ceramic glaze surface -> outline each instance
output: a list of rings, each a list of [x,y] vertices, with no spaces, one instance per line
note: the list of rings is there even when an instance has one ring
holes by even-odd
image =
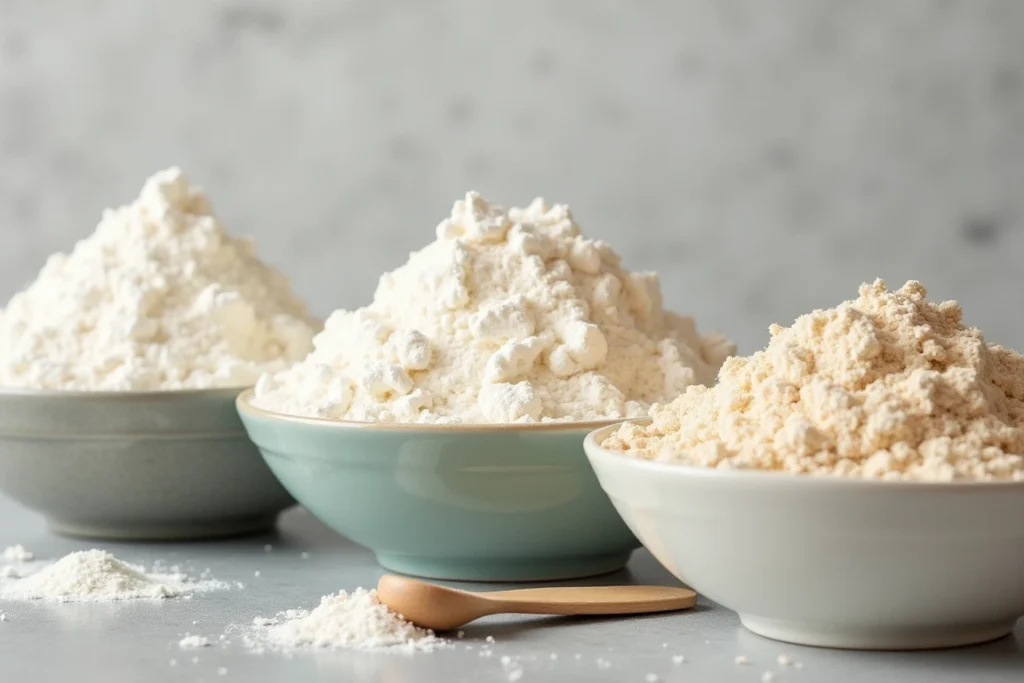
[[[53,530],[69,535],[118,539],[180,539],[219,536],[264,530],[272,527],[278,513],[294,503],[263,463],[254,445],[247,438],[232,405],[237,389],[154,393],[0,392],[0,489],[29,508],[45,514]]]
[[[815,478],[760,472],[728,472],[643,461],[604,450],[597,445],[607,429],[589,435],[584,445],[601,483],[630,528],[664,566],[699,593],[739,613],[744,625],[760,635],[801,644],[862,649],[915,649],[963,645],[990,640],[1011,632],[1024,607],[1024,483],[934,484]]]
[[[541,580],[598,574],[621,568],[639,544],[620,519],[591,471],[581,447],[586,428],[539,430],[382,429],[314,421],[294,421],[247,408],[245,394],[239,400],[243,422],[275,474],[296,499],[329,526],[354,541],[372,549],[383,566],[401,573],[458,580]]]

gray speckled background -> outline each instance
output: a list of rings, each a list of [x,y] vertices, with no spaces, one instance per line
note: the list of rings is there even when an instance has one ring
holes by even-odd
[[[268,1],[4,0],[0,3],[0,300],[31,279],[47,254],[89,234],[104,207],[130,201],[149,172],[176,162],[208,190],[232,231],[255,234],[265,257],[293,274],[296,286],[319,314],[368,301],[380,272],[404,261],[406,252],[427,242],[454,199],[471,187],[501,203],[524,203],[537,194],[570,203],[586,232],[612,241],[632,268],[661,270],[667,303],[698,316],[703,327],[727,330],[748,351],[764,343],[766,325],[852,296],[861,280],[921,278],[937,297],[960,298],[968,317],[995,341],[1024,348],[1024,318],[1018,314],[1024,249],[1024,3],[1013,0],[730,0],[623,2],[521,0],[517,2],[335,0]]]

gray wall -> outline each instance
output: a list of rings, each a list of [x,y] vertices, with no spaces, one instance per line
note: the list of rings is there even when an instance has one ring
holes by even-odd
[[[177,163],[209,191],[231,230],[255,235],[266,258],[291,273],[297,288],[319,314],[367,302],[380,272],[404,262],[406,252],[427,242],[453,200],[472,187],[502,204],[525,203],[537,194],[572,205],[585,231],[617,245],[631,268],[661,271],[667,303],[733,335],[747,352],[764,344],[766,325],[851,297],[862,280],[920,278],[938,298],[958,298],[991,340],[1024,348],[1024,317],[1020,313],[1024,224],[1024,3],[1013,0],[777,0],[611,2],[374,0],[294,1],[0,0],[0,299],[5,299],[34,275],[46,255],[89,234],[104,207],[130,201],[149,172]]]

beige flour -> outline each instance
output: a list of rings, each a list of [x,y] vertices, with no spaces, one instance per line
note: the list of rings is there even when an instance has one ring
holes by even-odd
[[[256,405],[283,413],[359,421],[448,423],[502,423],[615,418],[646,414],[649,404],[674,397],[691,384],[711,381],[733,345],[720,336],[700,337],[692,319],[664,311],[657,275],[627,272],[608,243],[583,237],[568,208],[538,199],[525,208],[505,210],[470,192],[436,229],[437,240],[412,255],[404,266],[382,276],[372,304],[355,311],[337,311],[329,318],[309,357],[287,371],[262,377],[256,388]]]
[[[928,302],[924,286],[914,281],[891,293],[881,280],[861,286],[858,299],[799,317],[790,328],[772,326],[768,348],[751,356],[726,360],[715,387],[693,387],[671,404],[654,406],[651,426],[625,425],[605,440],[603,446],[643,458],[725,469],[753,469],[891,480],[1024,480],[1024,357],[1002,347],[987,344],[979,330],[962,325],[960,304]]]
[[[29,288],[15,295],[0,315],[0,386],[25,388],[79,390],[147,390],[243,386],[253,384],[262,372],[281,369],[309,352],[315,325],[281,274],[258,259],[252,242],[230,236],[214,215],[208,198],[174,167],[148,178],[136,202],[105,213],[96,231],[69,254],[53,254]]]
[[[167,573],[147,573],[144,568],[124,563],[106,551],[94,549],[87,551],[74,552],[24,578],[0,583],[0,600],[39,600],[61,602],[107,602],[134,599],[160,599],[193,593],[227,589],[229,585],[215,580],[194,580],[173,568]]]
[[[323,597],[319,605],[311,611],[291,610],[270,618],[257,617],[253,623],[257,636],[250,644],[258,648],[262,642],[276,649],[290,649],[308,647],[371,650],[381,649],[411,651],[429,651],[446,645],[447,641],[435,636],[434,632],[416,627],[378,601],[375,590],[358,588],[350,593],[344,591]]]

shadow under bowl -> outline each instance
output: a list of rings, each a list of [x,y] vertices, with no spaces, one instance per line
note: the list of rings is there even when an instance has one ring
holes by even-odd
[[[1024,609],[1024,482],[929,483],[925,482],[893,482],[746,471],[727,471],[648,461],[606,450],[599,445],[614,427],[589,434],[584,447],[600,481],[627,525],[670,572],[700,593],[734,611],[749,630],[766,637],[806,645],[856,649],[927,649],[980,643],[1010,634]]]
[[[295,503],[263,463],[258,451],[247,437],[233,404],[239,389],[150,392],[81,392],[0,390],[0,490],[27,507],[43,514],[53,531],[69,536],[124,540],[184,540],[260,532],[273,527],[278,513]]]
[[[315,516],[339,533],[372,550],[383,567],[396,572],[438,579],[481,581],[556,580],[601,574],[622,569],[639,543],[619,517],[597,481],[582,449],[583,439],[594,424],[478,425],[403,425],[343,422],[274,414],[251,405],[251,392],[244,392],[237,400],[239,412],[252,440],[258,445],[268,465],[288,491]]]

